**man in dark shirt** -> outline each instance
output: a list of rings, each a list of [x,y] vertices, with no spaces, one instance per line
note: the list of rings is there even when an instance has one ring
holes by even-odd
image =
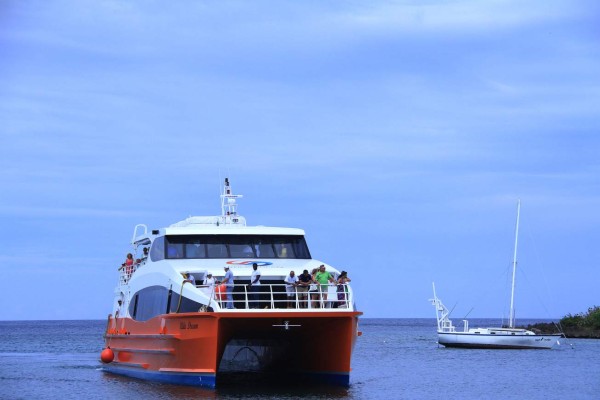
[[[302,274],[298,276],[298,283],[297,290],[301,308],[308,308],[308,291],[309,287],[312,282],[312,276],[307,272],[309,271],[305,269]]]

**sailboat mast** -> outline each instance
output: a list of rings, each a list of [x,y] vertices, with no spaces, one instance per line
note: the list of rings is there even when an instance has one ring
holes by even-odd
[[[520,200],[518,200],[517,213],[516,225],[515,234],[515,240],[513,262],[512,281],[511,292],[511,296],[509,316],[509,328],[514,328],[515,321],[514,318],[514,303],[515,281],[516,274],[517,256],[517,252],[518,236],[519,228],[520,206]]]

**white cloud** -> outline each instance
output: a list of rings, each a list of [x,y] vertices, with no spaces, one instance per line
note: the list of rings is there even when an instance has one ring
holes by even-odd
[[[581,9],[574,7],[572,2],[556,1],[534,1],[525,2],[514,0],[494,0],[490,1],[470,0],[429,2],[413,1],[379,2],[357,8],[345,13],[341,19],[352,25],[377,31],[411,31],[416,32],[445,31],[452,34],[477,31],[486,31],[512,28],[551,21],[582,13]]]

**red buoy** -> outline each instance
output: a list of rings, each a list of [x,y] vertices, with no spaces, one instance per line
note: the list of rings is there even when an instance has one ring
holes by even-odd
[[[113,361],[114,359],[114,353],[110,347],[106,347],[101,353],[101,361],[104,363],[109,363]]]
[[[220,301],[226,300],[226,289],[225,284],[221,284],[217,286],[216,287],[216,292],[217,296],[216,296],[218,300],[222,300]]]

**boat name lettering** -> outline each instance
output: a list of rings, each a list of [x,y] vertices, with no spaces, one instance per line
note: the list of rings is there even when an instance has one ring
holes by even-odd
[[[186,322],[180,322],[180,329],[196,329],[198,328],[198,324],[192,324],[192,323],[188,321],[186,325]]]
[[[263,261],[240,260],[233,260],[226,263],[229,265],[241,265],[239,266],[251,265],[255,263],[259,266],[265,266],[272,265],[272,263],[271,262]]]

